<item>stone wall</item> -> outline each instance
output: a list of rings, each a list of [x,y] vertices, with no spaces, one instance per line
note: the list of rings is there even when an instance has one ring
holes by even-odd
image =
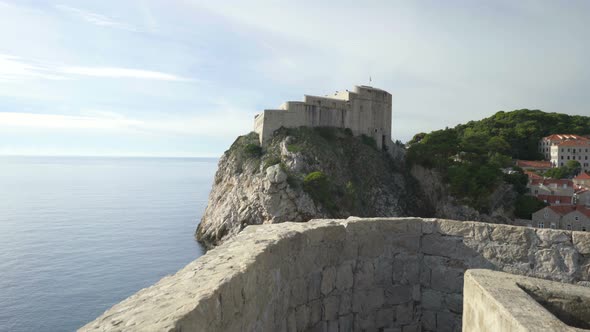
[[[82,331],[401,331],[457,331],[461,329],[463,274],[468,268],[485,268],[565,282],[586,284],[589,280],[590,252],[590,234],[586,233],[433,219],[406,218],[354,219],[345,220],[316,220],[305,223],[286,223],[248,227],[237,236],[188,265],[176,274],[165,278],[152,287],[145,289],[116,305],[94,321],[83,327]]]
[[[463,330],[483,332],[509,331],[562,332],[587,331],[590,326],[590,288],[534,278],[514,275],[502,272],[476,269],[465,272],[464,299]]]

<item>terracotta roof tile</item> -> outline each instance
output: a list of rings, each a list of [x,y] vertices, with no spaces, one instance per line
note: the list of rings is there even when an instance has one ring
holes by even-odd
[[[590,140],[567,140],[557,144],[557,146],[590,146]]]
[[[576,206],[572,205],[554,205],[552,206],[546,207],[561,215],[565,215],[572,212],[576,210]]]
[[[589,140],[588,138],[581,136],[573,134],[552,134],[554,135],[550,135],[543,138],[545,140],[553,140],[551,141],[558,140]]]
[[[587,173],[583,172],[581,173],[573,179],[578,180],[590,180],[590,175]]]
[[[525,169],[524,174],[527,175],[531,180],[534,179],[543,179],[543,177],[533,172],[529,171],[526,171]]]
[[[516,163],[517,166],[523,168],[551,168],[551,162],[549,161],[537,161],[521,160],[517,160]]]
[[[547,195],[538,195],[537,198],[548,203],[552,205],[555,204],[571,204],[572,202],[572,198],[571,196],[567,196]]]

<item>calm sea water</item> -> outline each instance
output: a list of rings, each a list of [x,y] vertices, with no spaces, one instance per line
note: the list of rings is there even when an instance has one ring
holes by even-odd
[[[136,158],[13,157],[0,157],[0,331],[72,331],[92,320],[114,304],[165,276],[173,273],[202,254],[203,250],[194,239],[193,234],[206,205],[217,163],[216,159]]]

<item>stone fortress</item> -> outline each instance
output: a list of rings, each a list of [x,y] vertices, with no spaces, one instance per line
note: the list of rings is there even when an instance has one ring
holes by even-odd
[[[326,127],[349,128],[354,135],[366,135],[374,139],[379,149],[391,151],[393,143],[391,139],[392,107],[392,95],[385,91],[371,86],[355,86],[353,91],[343,91],[337,92],[333,95],[323,97],[307,95],[304,96],[304,101],[289,101],[284,103],[277,109],[268,109],[255,116],[254,131],[259,134],[261,144],[263,145],[271,139],[274,132],[281,127],[290,128],[295,128],[303,126],[312,127]]]

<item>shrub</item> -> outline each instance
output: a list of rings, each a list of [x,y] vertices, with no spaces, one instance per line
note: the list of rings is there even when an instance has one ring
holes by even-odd
[[[262,147],[257,144],[249,143],[251,144],[246,144],[244,147],[244,151],[248,157],[258,157],[262,155]]]
[[[375,149],[376,150],[378,150],[377,145],[377,144],[374,138],[371,137],[364,134],[360,136],[363,143]]]
[[[267,168],[275,165],[281,163],[281,159],[280,156],[274,154],[270,156],[264,161],[264,167],[262,167],[266,170]]]
[[[331,199],[332,199],[330,191],[330,182],[328,177],[324,173],[320,171],[316,171],[306,175],[303,181],[303,188],[315,201],[320,203],[329,210],[334,209],[334,205]]]
[[[287,146],[287,150],[292,153],[297,153],[302,151],[303,149],[303,147],[301,145],[297,144],[288,144]]]
[[[532,214],[548,205],[532,196],[523,195],[519,195],[516,201],[514,215],[519,218],[526,219],[532,219]]]

